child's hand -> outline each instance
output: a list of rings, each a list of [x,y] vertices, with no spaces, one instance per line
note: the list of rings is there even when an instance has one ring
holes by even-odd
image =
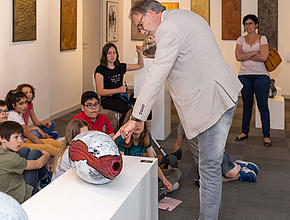
[[[49,138],[49,135],[45,133],[39,128],[38,130],[37,130],[42,137],[42,139]]]
[[[47,162],[46,162],[47,164],[50,157],[50,155],[47,151],[41,150],[40,150],[42,153],[46,161],[47,160]]]
[[[143,49],[143,47],[141,46],[136,45],[136,49],[137,53],[142,53]]]
[[[173,191],[172,190],[172,184],[165,178],[163,181],[164,186],[168,187],[167,188],[166,191],[169,192]]]
[[[49,128],[50,128],[50,127],[52,123],[49,121],[45,121],[47,122],[43,122],[43,126]]]
[[[126,86],[122,86],[117,89],[118,93],[126,93],[127,86],[126,88]]]

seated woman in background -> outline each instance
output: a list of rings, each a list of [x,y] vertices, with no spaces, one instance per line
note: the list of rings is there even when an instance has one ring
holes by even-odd
[[[29,117],[30,117],[32,121],[35,126],[29,128],[32,133],[39,138],[53,138],[53,139],[57,138],[58,134],[55,130],[56,124],[54,121],[50,121],[42,122],[38,120],[34,111],[33,102],[32,102],[35,97],[35,89],[32,85],[26,84],[21,84],[15,89],[22,92],[27,96],[28,104],[28,106],[26,111],[22,116],[26,125],[28,125]]]
[[[23,92],[15,90],[12,90],[8,92],[8,93],[5,100],[7,107],[9,111],[8,117],[8,121],[13,121],[17,122],[22,126],[24,130],[23,135],[29,139],[24,138],[21,147],[25,146],[31,149],[35,149],[44,150],[48,152],[51,156],[55,156],[56,154],[59,150],[62,144],[62,143],[50,138],[44,139],[40,139],[33,134],[31,132],[28,125],[26,125],[22,116],[23,113],[25,113],[28,105],[27,97],[26,96]]]
[[[71,168],[69,160],[69,147],[71,142],[74,138],[76,136],[81,133],[86,131],[91,130],[89,124],[85,121],[81,119],[77,118],[69,122],[66,129],[64,141],[60,150],[54,159],[54,161],[52,169],[53,174],[52,177],[52,181],[54,180]]]
[[[131,108],[127,101],[124,100],[121,95],[122,93],[126,93],[126,86],[123,85],[123,78],[126,71],[132,71],[140,69],[144,67],[142,52],[143,48],[140,46],[136,46],[136,50],[138,55],[138,60],[137,64],[132,64],[120,63],[118,51],[116,46],[112,43],[107,43],[102,50],[102,55],[100,61],[100,65],[96,68],[95,73],[95,79],[96,83],[97,91],[101,98],[102,108],[116,111],[122,114],[124,116],[119,120],[121,125],[125,115]]]
[[[150,132],[148,132],[147,127],[146,121],[137,122],[136,128],[134,131],[128,144],[126,144],[124,139],[120,135],[115,141],[121,153],[121,154],[131,156],[146,156],[150,157],[155,158],[153,147],[153,143],[152,138]],[[176,190],[180,187],[178,182],[181,177],[181,172],[178,168],[174,168],[164,169],[162,170],[158,165],[158,176],[159,180],[158,183],[159,193],[158,191],[159,198],[163,194]],[[175,158],[176,163],[177,165],[177,158]],[[169,164],[173,167],[175,165]],[[162,159],[166,159],[164,156]],[[124,124],[125,122],[127,120],[124,120]]]

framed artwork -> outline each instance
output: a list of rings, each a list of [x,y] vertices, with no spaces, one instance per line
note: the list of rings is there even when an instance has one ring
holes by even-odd
[[[169,3],[165,2],[161,2],[162,5],[166,7],[166,10],[179,9],[179,3],[175,2],[170,3],[172,2]]]
[[[106,40],[107,42],[111,42],[118,41],[118,27],[117,22],[118,24],[119,9],[118,2],[113,2],[107,1],[107,5],[106,28]]]
[[[268,42],[270,51],[273,47],[274,48],[278,49],[278,0],[258,0],[258,14],[259,24],[258,33],[267,37]]]
[[[62,51],[76,49],[77,47],[77,0],[61,0],[61,14],[60,35],[60,50]]]
[[[191,11],[192,11],[204,18],[208,23],[209,25],[210,23],[210,0],[192,0],[191,3]]]
[[[31,41],[36,40],[36,0],[14,0],[13,3],[13,42],[26,41]]]
[[[236,40],[240,35],[241,37],[241,0],[222,0],[222,40]]]

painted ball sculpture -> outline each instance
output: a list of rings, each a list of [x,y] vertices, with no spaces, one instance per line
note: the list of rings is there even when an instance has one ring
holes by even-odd
[[[77,175],[82,179],[87,182],[95,184],[103,184],[107,183],[111,181],[118,176],[122,169],[123,164],[122,157],[115,143],[110,136],[104,133],[97,131],[86,131],[78,135],[73,139],[69,149],[69,153],[70,163],[72,168]]]

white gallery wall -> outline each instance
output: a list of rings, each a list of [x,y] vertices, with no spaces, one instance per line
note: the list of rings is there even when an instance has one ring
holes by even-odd
[[[82,27],[81,23],[82,1],[78,0],[77,47],[79,49],[63,52],[60,51],[60,0],[47,0],[37,1],[37,40],[33,41],[12,43],[13,28],[13,0],[0,1],[0,80],[1,84],[0,89],[0,99],[5,99],[7,92],[22,83],[28,83],[33,85],[36,89],[36,97],[34,103],[36,113],[39,119],[46,119],[71,108],[79,105],[81,92],[82,57],[81,42],[82,42],[81,35]]]
[[[38,16],[40,14],[42,15],[37,17],[37,40],[35,41],[13,43],[12,38],[13,34],[12,30],[13,22],[13,1],[0,1],[0,80],[1,84],[0,89],[0,98],[4,100],[8,91],[15,88],[19,83],[29,83],[36,87],[36,98],[35,103],[39,118],[42,118],[48,116],[50,112],[49,105],[49,44],[46,43],[49,41],[49,11],[47,10],[49,1],[44,1],[37,5]]]
[[[50,115],[54,118],[63,114],[63,110],[68,112],[80,106],[80,99],[82,92],[82,0],[77,0],[77,49],[74,50],[60,51],[60,0],[47,0],[44,2],[49,2],[49,85]],[[38,1],[40,4],[42,1]]]

